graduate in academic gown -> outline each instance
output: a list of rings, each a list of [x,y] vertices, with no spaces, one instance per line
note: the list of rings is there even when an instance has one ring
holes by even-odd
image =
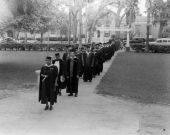
[[[93,52],[94,54],[94,64],[93,73],[93,77],[97,76],[95,75],[100,75],[100,64],[102,61],[99,56],[99,51],[96,49],[95,48]]]
[[[66,51],[64,53],[62,58],[63,62],[63,66],[64,76],[66,76],[67,68],[67,60],[69,59],[70,55],[71,46],[67,46]]]
[[[82,54],[81,50],[80,50],[75,53],[77,54],[75,54],[79,61],[79,77],[82,77],[84,71],[83,66],[84,68],[83,64],[84,66],[83,61],[84,63],[83,58],[83,52]]]
[[[66,77],[64,73],[64,65],[63,61],[60,57],[60,55],[61,54],[57,53],[55,54],[55,58],[52,63],[58,68],[58,83],[57,81],[58,85],[56,88],[57,91],[58,89],[58,93],[61,97],[61,94],[62,96],[61,89],[65,89],[66,87]]]
[[[77,57],[75,57],[74,52],[71,52],[70,55],[70,57],[67,61],[67,85],[66,92],[70,94],[67,96],[73,96],[74,93],[76,98],[78,95],[78,91],[79,75],[79,61]]]
[[[93,77],[93,73],[94,61],[94,54],[91,52],[89,47],[88,47],[86,52],[84,53],[83,54],[83,59],[84,67],[84,71],[83,78],[84,82],[88,82],[87,81],[91,82]]]
[[[46,104],[45,110],[49,110],[48,109],[52,110],[53,108],[54,103],[58,102],[57,101],[57,96],[56,87],[58,84],[57,85],[56,80],[58,76],[58,71],[57,67],[51,64],[51,57],[46,57],[46,65],[41,68],[40,76],[39,91],[39,102],[41,102],[41,104]],[[49,105],[49,101],[50,103],[50,108]]]

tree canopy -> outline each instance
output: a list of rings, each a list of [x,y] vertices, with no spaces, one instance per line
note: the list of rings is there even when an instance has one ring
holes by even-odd
[[[164,29],[167,25],[167,23],[170,19],[170,8],[167,2],[165,2],[162,0],[154,0],[150,10],[151,10],[150,13],[151,11],[153,21],[152,21],[154,25],[159,24],[160,27],[159,28],[158,37],[162,37],[162,33]]]
[[[16,30],[21,31],[26,31],[32,33],[43,33],[49,30],[50,29],[56,29],[60,30],[60,33],[66,35],[68,32],[68,26],[69,22],[68,17],[68,12],[72,13],[71,14],[71,30],[74,37],[74,41],[76,42],[77,36],[78,25],[80,22],[80,18],[79,14],[83,14],[82,15],[84,21],[83,22],[86,27],[87,34],[86,35],[86,39],[88,34],[89,36],[89,43],[90,41],[91,35],[95,29],[98,23],[103,23],[99,21],[106,17],[110,14],[113,14],[115,17],[115,26],[119,28],[122,21],[126,16],[126,20],[127,24],[132,24],[130,23],[134,21],[135,17],[135,16],[138,12],[138,0],[82,0],[30,0],[9,0],[10,2],[12,1],[16,4],[11,8],[14,17],[10,25],[13,25]],[[116,11],[111,10],[114,8]]]

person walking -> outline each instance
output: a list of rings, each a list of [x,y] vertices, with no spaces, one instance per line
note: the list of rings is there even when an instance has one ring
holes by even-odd
[[[48,56],[47,58],[46,56],[46,62],[45,66],[42,67],[40,72],[40,76],[39,91],[39,102],[41,102],[41,104],[46,104],[45,109],[46,110],[50,109],[51,111],[53,108],[53,104],[57,102],[57,94],[56,87],[58,84],[57,85],[58,73],[58,68],[56,66],[52,65],[52,61],[51,63],[52,58]],[[50,102],[50,107],[49,105]]]
[[[81,50],[77,50],[76,54],[75,54],[79,61],[79,77],[82,77],[83,75],[84,70],[83,67],[84,67],[83,64],[84,66],[83,59],[83,54]]]
[[[66,87],[66,76],[64,74],[63,60],[60,58],[60,54],[58,53],[56,53],[55,56],[55,58],[52,63],[58,68],[58,81],[57,79],[58,83],[57,81],[58,85],[56,88],[57,91],[58,89],[58,95],[61,96],[62,95],[61,90],[61,89],[65,89]]]
[[[93,77],[93,72],[94,60],[94,56],[93,52],[90,51],[90,47],[88,47],[86,52],[84,53],[83,54],[83,59],[84,67],[84,71],[83,78],[84,82],[88,82],[87,81],[91,82]]]
[[[67,62],[67,85],[66,92],[70,94],[67,96],[73,96],[74,93],[76,98],[78,95],[78,91],[79,75],[79,61],[77,57],[75,57],[74,52],[71,52],[70,55],[70,57]]]

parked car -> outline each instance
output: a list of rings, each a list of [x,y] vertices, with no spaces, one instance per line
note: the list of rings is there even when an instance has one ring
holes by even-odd
[[[152,45],[156,45],[165,46],[170,46],[170,38],[161,38],[157,39],[155,42],[151,42],[148,44]]]
[[[144,52],[145,51],[146,43],[146,39],[142,37],[135,37],[137,38],[132,38],[134,39],[130,40],[130,47],[134,50],[138,52],[140,51]]]
[[[146,48],[146,39],[143,37],[137,37],[132,40],[130,40],[130,45],[132,49],[138,52],[141,52],[139,51],[144,52]],[[149,38],[149,43],[155,41],[155,39],[153,38]]]
[[[16,40],[10,37],[7,37],[3,39],[0,41],[0,44],[16,44],[20,43]]]
[[[170,52],[170,38],[160,38],[158,39],[154,42],[149,42],[149,50],[151,50],[151,51],[156,53],[157,52],[166,52],[166,53]]]

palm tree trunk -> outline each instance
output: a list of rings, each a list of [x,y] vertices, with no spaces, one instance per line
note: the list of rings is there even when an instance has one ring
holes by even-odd
[[[27,43],[27,32],[25,32],[25,43]]]
[[[88,37],[89,35],[88,43],[91,43],[93,31],[97,22],[97,18],[92,24],[90,30],[89,29],[89,34]]]
[[[82,9],[80,9],[79,14],[79,50],[82,46]]]
[[[92,29],[90,29],[88,35],[88,43],[91,43],[92,37],[92,33],[93,33]]]
[[[149,38],[150,32],[149,34],[150,28],[150,10],[147,10],[147,22],[146,31],[147,29],[146,34],[146,52],[150,51],[149,50]]]
[[[115,28],[116,26],[116,28],[120,28],[120,26],[121,22],[119,18],[116,18]],[[116,31],[115,33],[117,38],[121,37],[120,36],[120,31]]]
[[[19,40],[20,31],[17,31],[16,40]]]
[[[77,27],[78,25],[75,17],[73,20],[73,43],[76,43],[77,41]]]
[[[71,39],[71,10],[69,6],[69,20],[68,33],[68,45],[70,45]]]
[[[42,44],[43,42],[43,32],[41,32],[41,39],[40,40]]]
[[[162,37],[162,33],[164,26],[164,25],[160,23],[159,32],[158,33],[158,37],[161,38]]]

